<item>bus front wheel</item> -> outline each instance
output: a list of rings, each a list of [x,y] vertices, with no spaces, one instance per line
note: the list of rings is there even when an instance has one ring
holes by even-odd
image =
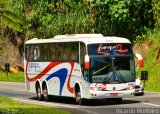
[[[84,99],[81,98],[81,92],[79,88],[78,88],[76,92],[75,98],[77,103],[80,105],[83,105],[84,103]]]

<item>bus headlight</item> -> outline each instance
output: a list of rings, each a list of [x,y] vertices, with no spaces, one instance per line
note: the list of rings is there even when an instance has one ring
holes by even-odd
[[[136,88],[133,86],[129,87],[128,86],[127,90],[132,90]]]
[[[144,83],[140,82],[140,85],[143,86],[143,84]]]
[[[98,91],[99,90],[98,87],[90,87],[91,90]]]

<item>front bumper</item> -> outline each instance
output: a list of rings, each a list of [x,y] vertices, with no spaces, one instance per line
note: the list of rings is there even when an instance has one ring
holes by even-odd
[[[134,96],[135,92],[135,90],[131,90],[119,91],[96,91],[90,90],[90,98],[88,99],[98,99],[113,98],[129,98]]]
[[[144,93],[144,87],[142,86],[137,86],[139,85],[135,86],[135,94],[137,94],[140,93],[138,94]]]

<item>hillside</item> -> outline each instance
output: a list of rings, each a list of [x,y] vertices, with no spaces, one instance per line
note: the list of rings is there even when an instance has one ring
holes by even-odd
[[[12,43],[11,43],[7,40],[0,40],[0,66],[4,66],[6,62],[7,63],[10,63],[12,67],[13,66],[16,66],[18,64],[22,64],[23,66],[23,57],[20,57],[17,47],[13,46]]]
[[[142,68],[137,69],[137,76],[140,76],[140,72],[143,71],[148,71],[149,75],[148,81],[146,81],[145,88],[146,91],[160,91],[160,30],[156,30],[153,32],[148,34],[147,36],[147,40],[146,40],[143,42],[139,43],[135,43],[134,47],[134,51],[137,52],[138,52],[143,55],[144,61],[144,67]]]

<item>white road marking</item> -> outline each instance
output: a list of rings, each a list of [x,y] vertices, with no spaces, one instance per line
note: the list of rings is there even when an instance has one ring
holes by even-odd
[[[143,102],[142,104],[153,106],[158,107],[160,107],[160,105],[149,103],[147,103]]]

